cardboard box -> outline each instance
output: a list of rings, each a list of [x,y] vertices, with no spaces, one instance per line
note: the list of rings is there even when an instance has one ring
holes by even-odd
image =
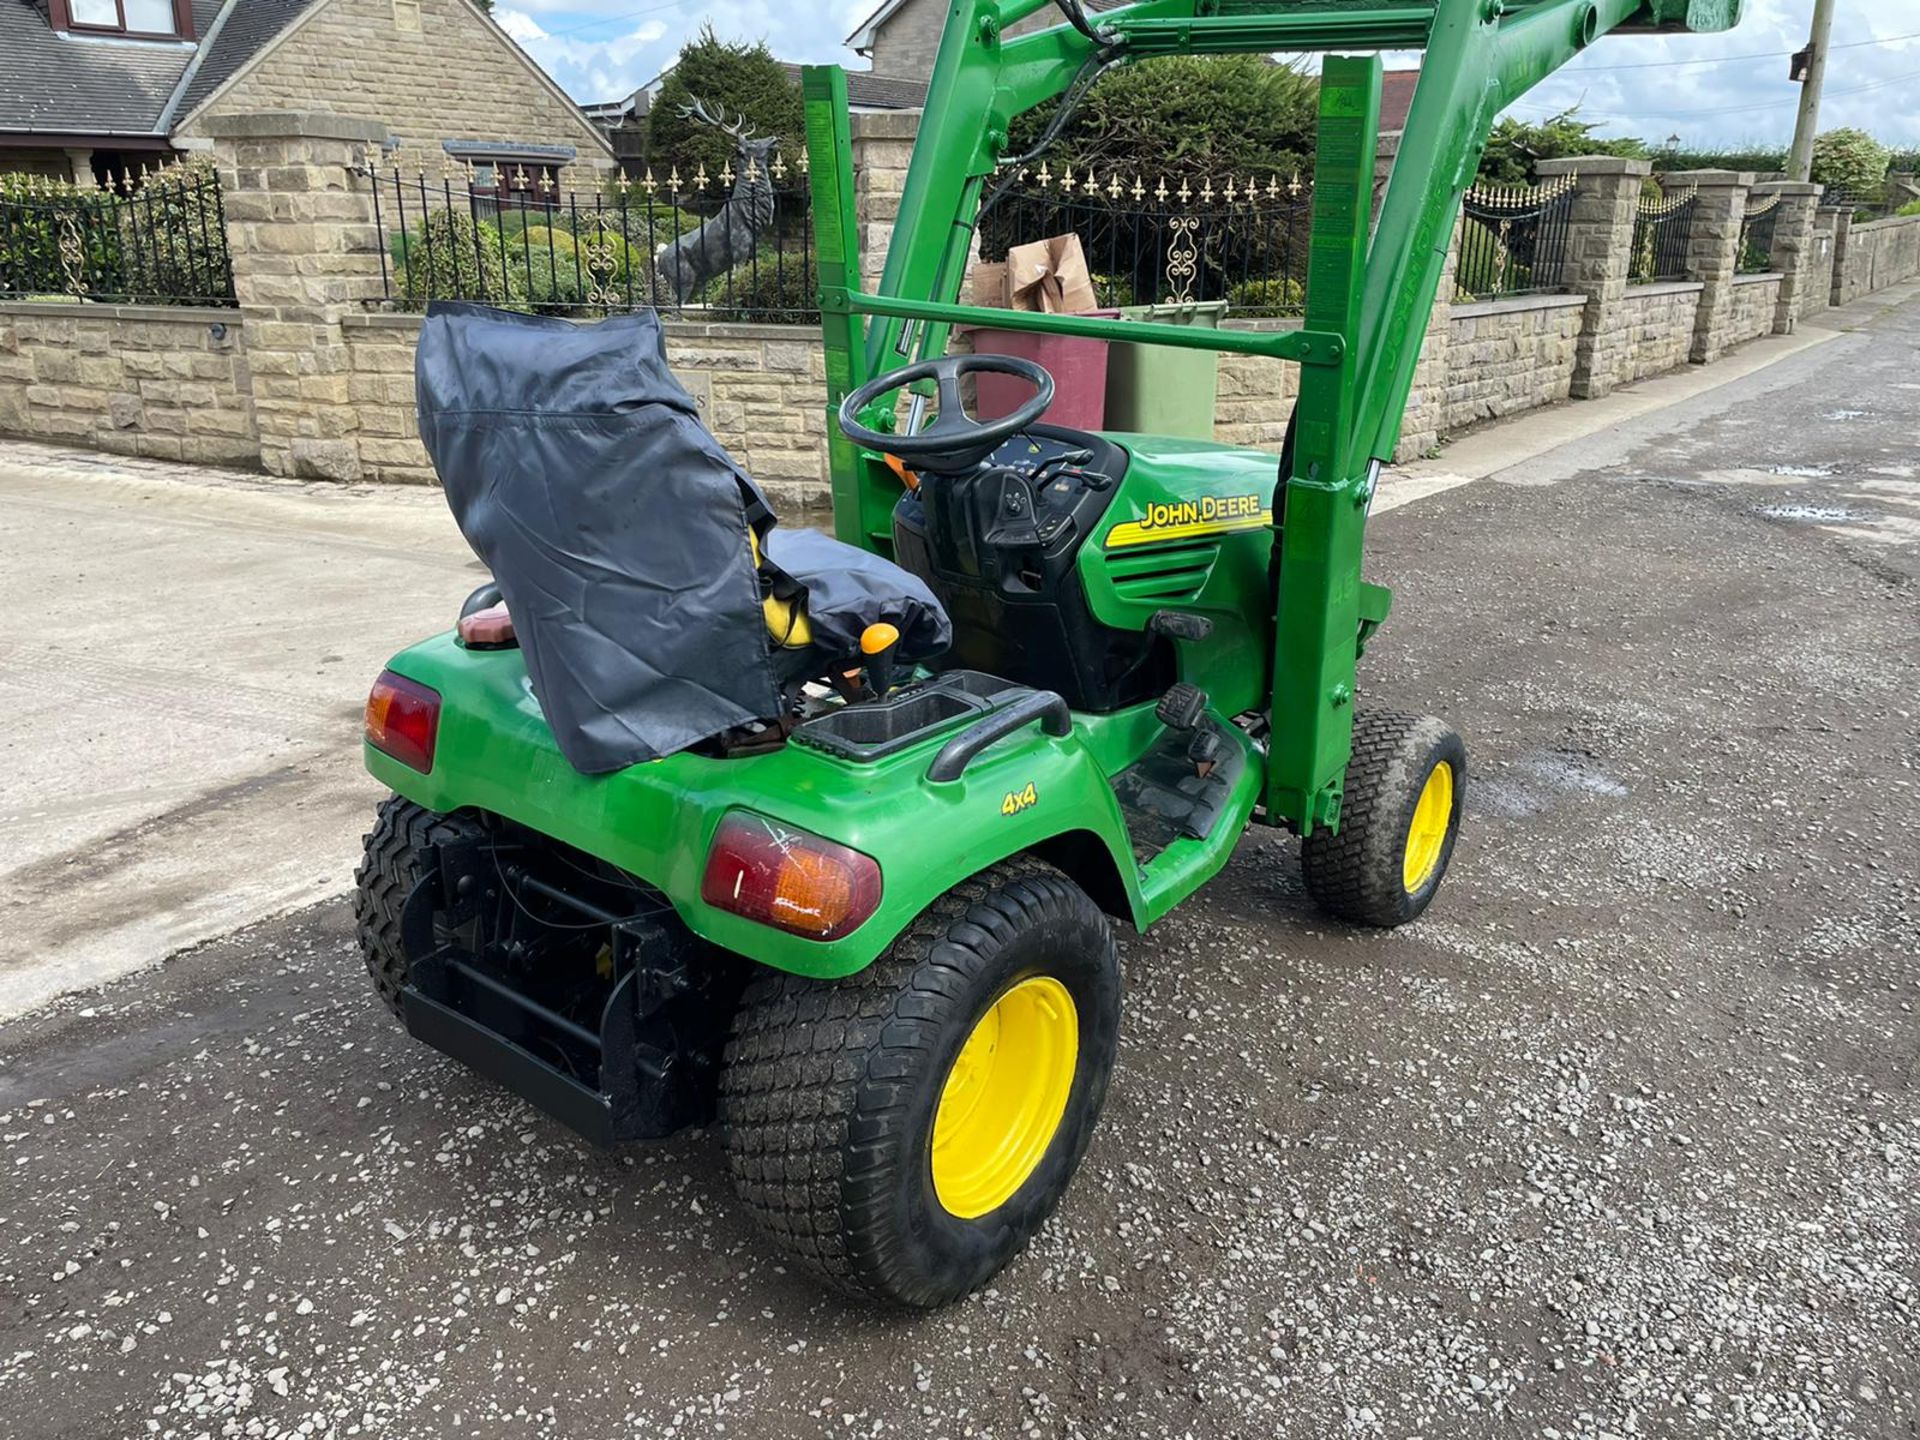
[[[1099,308],[1080,240],[1071,232],[1009,249],[1006,262],[982,263],[974,268],[971,297],[975,305],[1043,313],[1078,313]]]

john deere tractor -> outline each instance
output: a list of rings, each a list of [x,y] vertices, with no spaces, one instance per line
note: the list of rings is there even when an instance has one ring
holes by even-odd
[[[1362,704],[1355,671],[1391,595],[1362,576],[1363,537],[1382,464],[1390,456],[1461,199],[1495,115],[1610,31],[1728,29],[1741,0],[1142,0],[1091,16],[1077,0],[953,0],[879,286],[861,289],[845,76],[834,66],[804,72],[829,407],[835,537],[777,529],[759,488],[713,441],[664,365],[660,327],[646,314],[589,325],[457,308],[429,318],[420,358],[421,426],[464,530],[495,573],[449,631],[396,654],[367,702],[366,765],[395,794],[380,809],[358,878],[358,932],[378,991],[413,1033],[603,1144],[645,1138],[716,1117],[740,1205],[790,1256],[844,1292],[924,1308],[960,1298],[1008,1264],[1058,1205],[1089,1142],[1109,1085],[1123,1009],[1114,924],[1148,930],[1218,874],[1251,824],[1293,832],[1312,899],[1343,923],[1390,928],[1418,918],[1443,883],[1460,825],[1467,752],[1445,722]],[[1013,120],[1049,100],[1071,107],[1106,70],[1159,55],[1322,51],[1308,290],[1299,329],[1212,330],[958,304],[977,214],[1010,165]],[[1024,358],[948,352],[949,327],[961,324],[1281,358],[1300,366],[1296,421],[1285,453],[1048,424],[1053,378]],[[1418,88],[1376,217],[1373,189],[1381,49],[1424,50]],[[997,419],[968,412],[969,379],[986,371],[1026,381],[1032,397]],[[1060,23],[1014,37],[1013,27],[1052,2]]]

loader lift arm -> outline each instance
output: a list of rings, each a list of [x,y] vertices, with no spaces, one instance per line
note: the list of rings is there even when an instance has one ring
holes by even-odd
[[[1273,660],[1265,817],[1305,833],[1339,823],[1342,781],[1350,755],[1357,633],[1380,618],[1378,587],[1364,587],[1360,575],[1365,519],[1379,465],[1392,455],[1451,234],[1495,115],[1603,35],[1625,28],[1717,32],[1737,23],[1743,0],[1245,0],[1146,0],[1104,13],[1085,28],[1071,22],[1009,39],[1006,30],[1053,0],[953,0],[877,292],[862,290],[844,73],[832,66],[804,71],[831,417],[844,395],[877,373],[944,350],[951,325],[967,323],[1269,356],[1302,364],[1297,439],[1285,489]],[[1215,331],[983,309],[956,303],[984,190],[1008,148],[1011,121],[1116,63],[1186,53],[1373,51],[1423,49],[1421,76],[1376,224],[1370,225],[1381,62],[1329,53],[1323,64],[1305,326],[1295,333]],[[842,539],[887,554],[897,482],[881,461],[846,442],[829,421],[836,528]],[[874,429],[891,425],[892,413],[869,416]]]

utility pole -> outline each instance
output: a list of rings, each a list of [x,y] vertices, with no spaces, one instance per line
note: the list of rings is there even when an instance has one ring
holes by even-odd
[[[1810,179],[1814,141],[1816,137],[1835,0],[1815,0],[1807,55],[1808,60],[1788,168],[1788,179],[1804,182]]]

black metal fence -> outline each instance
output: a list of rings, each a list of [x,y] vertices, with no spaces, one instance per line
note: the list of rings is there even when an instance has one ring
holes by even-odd
[[[1171,302],[1227,301],[1237,317],[1293,315],[1304,310],[1312,190],[1299,174],[1226,179],[1217,189],[1211,180],[1147,183],[1140,178],[1052,169],[1044,163],[1015,175],[983,211],[978,227],[982,259],[1001,261],[1011,247],[1070,233],[1079,236],[1098,302],[1104,307]]]
[[[1456,278],[1456,300],[1465,301],[1554,292],[1563,289],[1568,235],[1577,177],[1569,174],[1537,187],[1479,184],[1465,195]]]
[[[1628,277],[1634,284],[1683,279],[1687,277],[1687,260],[1698,191],[1690,188],[1684,192],[1655,200],[1641,199],[1636,210]]]
[[[115,303],[234,305],[235,299],[218,178],[208,164],[183,163],[130,179],[119,189],[86,187],[19,176],[0,177],[0,298],[70,300]]]
[[[1749,192],[1741,226],[1737,271],[1745,274],[1764,273],[1773,270],[1772,253],[1781,197],[1777,194],[1757,198]]]
[[[716,174],[623,177],[596,191],[562,191],[548,177],[501,170],[493,187],[475,186],[471,173],[405,176],[397,170],[375,177],[375,212],[381,240],[385,296],[395,306],[418,309],[435,298],[471,300],[538,313],[586,316],[648,308],[687,318],[734,322],[817,323],[817,277],[804,156],[795,166],[776,158],[726,167]]]

